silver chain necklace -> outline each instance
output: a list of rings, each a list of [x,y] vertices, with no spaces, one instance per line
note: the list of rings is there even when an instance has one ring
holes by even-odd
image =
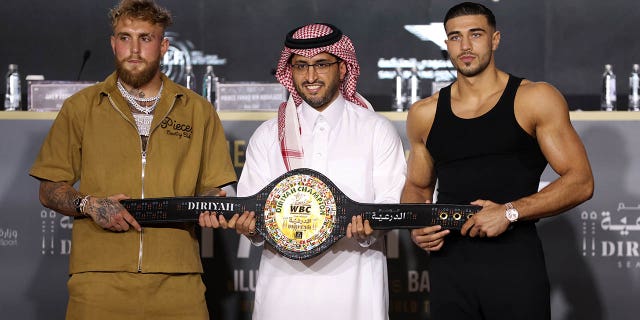
[[[119,90],[123,96],[129,103],[132,107],[141,112],[147,115],[151,114],[157,105],[160,99],[164,84],[163,81],[157,95],[149,98],[137,97],[128,92],[122,84],[118,78],[117,82],[117,86]],[[151,106],[146,107],[139,104],[139,102],[153,102]]]

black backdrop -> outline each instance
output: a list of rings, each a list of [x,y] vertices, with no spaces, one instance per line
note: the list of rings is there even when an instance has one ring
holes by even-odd
[[[304,1],[284,0],[245,0],[237,1],[203,0],[158,0],[174,12],[175,24],[169,31],[177,33],[181,41],[189,41],[195,49],[226,59],[226,65],[216,67],[217,74],[228,81],[274,81],[271,72],[275,66],[286,32],[299,25],[316,21],[331,22],[353,38],[363,70],[359,90],[380,110],[388,108],[393,85],[391,80],[378,80],[378,58],[441,59],[439,48],[431,42],[423,42],[402,28],[407,24],[427,24],[441,21],[447,9],[459,1],[441,0],[372,0],[368,1],[310,0]],[[502,35],[502,43],[496,56],[499,68],[536,81],[546,81],[555,85],[564,93],[573,109],[597,109],[601,74],[604,64],[611,63],[618,76],[619,104],[626,107],[627,77],[633,63],[640,63],[640,39],[636,32],[640,11],[640,2],[629,0],[545,0],[495,1],[479,0],[495,12]],[[112,55],[108,40],[110,33],[107,12],[117,0],[97,1],[3,0],[0,4],[1,37],[0,68],[6,69],[9,63],[19,63],[21,75],[42,74],[49,80],[76,80],[85,50],[90,50],[91,54],[80,80],[102,80],[113,68]],[[203,73],[203,66],[195,72]]]

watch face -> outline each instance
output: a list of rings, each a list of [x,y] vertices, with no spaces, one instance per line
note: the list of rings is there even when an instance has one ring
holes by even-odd
[[[512,208],[506,210],[506,217],[509,221],[513,222],[517,221],[519,214],[517,210]]]

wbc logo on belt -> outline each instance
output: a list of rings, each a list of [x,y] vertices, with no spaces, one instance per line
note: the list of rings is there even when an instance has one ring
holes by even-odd
[[[295,252],[304,252],[316,247],[324,242],[331,234],[336,222],[336,205],[333,194],[326,184],[316,177],[308,175],[293,175],[279,182],[270,193],[265,203],[264,209],[265,227],[268,234],[280,245],[287,250]]]

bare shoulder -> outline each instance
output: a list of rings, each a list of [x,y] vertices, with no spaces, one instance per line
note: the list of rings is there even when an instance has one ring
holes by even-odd
[[[411,118],[418,118],[422,121],[432,119],[435,115],[436,108],[439,95],[439,92],[431,96],[420,100],[416,102],[410,107],[408,115],[408,120]]]
[[[552,85],[546,82],[534,82],[524,79],[520,85],[516,98],[521,102],[526,104],[531,103],[538,103],[546,105],[551,104],[556,104],[558,103],[566,105],[566,101],[560,91]]]
[[[410,107],[407,117],[406,125],[407,127],[407,134],[410,139],[425,140],[428,135],[434,120],[438,101],[439,93],[436,94],[416,102]]]
[[[560,91],[551,84],[544,82],[535,82],[527,80],[523,80],[520,85],[519,89],[517,93],[515,103],[517,116],[532,117],[536,122],[542,119],[566,115],[568,119],[568,106],[564,97]]]
[[[532,94],[539,93],[547,93],[552,92],[561,93],[553,85],[543,81],[532,81],[524,78],[520,84],[520,90],[525,91]]]

